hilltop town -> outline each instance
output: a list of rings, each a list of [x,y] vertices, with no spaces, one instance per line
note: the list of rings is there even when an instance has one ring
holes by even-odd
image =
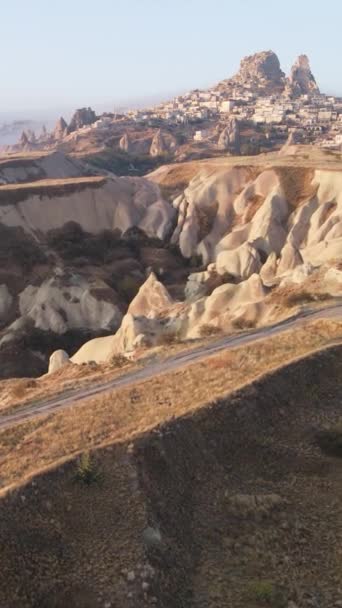
[[[270,50],[243,58],[238,73],[232,77],[207,90],[194,90],[153,107],[128,111],[120,114],[108,112],[99,116],[90,108],[83,108],[76,111],[69,124],[61,117],[51,133],[44,129],[39,136],[32,130],[24,131],[18,143],[8,147],[8,152],[57,149],[66,153],[95,154],[105,151],[112,154],[117,153],[131,159],[153,158],[154,165],[167,160],[183,160],[228,154],[247,155],[279,150],[287,143],[314,144],[324,148],[340,150],[342,142],[342,98],[322,94],[311,71],[308,57],[302,54],[295,62],[288,77],[282,72],[277,55]],[[127,162],[124,168],[127,173]]]

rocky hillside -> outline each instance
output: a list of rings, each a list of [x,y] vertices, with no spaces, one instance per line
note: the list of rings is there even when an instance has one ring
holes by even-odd
[[[297,312],[300,306],[326,302],[342,295],[342,225],[341,172],[309,168],[298,164],[293,168],[286,157],[281,157],[274,167],[265,168],[262,164],[233,166],[207,163],[193,167],[192,175],[188,165],[159,169],[148,178],[159,184],[162,190],[177,191],[181,183],[182,192],[171,201],[177,212],[177,225],[171,237],[171,243],[178,247],[184,258],[203,265],[200,272],[190,273],[184,290],[185,302],[172,300],[155,275],[150,277],[129,307],[119,330],[114,336],[86,344],[71,360],[78,363],[92,360],[101,361],[110,359],[114,354],[134,351],[141,346],[151,346],[163,339],[185,339],[268,324]],[[181,181],[177,183],[177,178],[188,180],[187,188]],[[155,296],[146,301],[146,293]]]
[[[98,606],[181,608],[259,608],[265,606],[292,608],[337,608],[342,602],[340,545],[342,477],[340,439],[340,397],[341,347],[335,347],[294,363],[258,380],[254,384],[185,417],[178,417],[130,440],[106,446],[57,466],[54,470],[35,476],[0,500],[0,604],[9,608],[92,608]],[[8,431],[6,448],[20,440],[22,430]]]
[[[101,176],[37,180],[31,183],[7,184],[0,187],[0,228],[2,232],[0,254],[4,262],[0,276],[0,355],[3,377],[22,372],[21,357],[27,355],[26,375],[36,375],[47,370],[49,357],[55,349],[63,349],[77,362],[106,360],[120,353],[131,353],[166,340],[180,340],[266,324],[293,314],[301,306],[330,300],[341,294],[342,208],[341,190],[342,180],[337,157],[332,171],[324,157],[308,162],[301,155],[289,148],[286,155],[248,159],[225,159],[165,166],[144,178]],[[56,154],[39,161],[55,170]],[[74,161],[59,155],[68,170]],[[77,350],[89,338],[97,338],[92,342]]]
[[[224,90],[236,86],[247,88],[257,95],[277,95],[286,92],[287,95],[296,97],[303,95],[315,93],[319,93],[319,89],[311,70],[309,60],[306,55],[300,55],[292,66],[290,76],[286,77],[284,73],[281,69],[278,57],[273,51],[264,51],[245,57],[241,60],[239,70],[235,76],[219,83],[219,88]]]
[[[130,301],[146,278],[146,272],[151,269],[163,276],[171,291],[178,290],[178,282],[184,283],[187,264],[176,248],[165,246],[174,226],[176,212],[161,196],[158,185],[140,178],[93,177],[71,177],[73,171],[79,175],[86,172],[84,165],[57,153],[37,158],[12,159],[2,163],[2,174],[7,183],[0,187],[0,257],[2,261],[0,276],[0,354],[2,377],[17,375],[38,375],[46,371],[48,358],[55,349],[62,348],[72,353],[89,337],[113,333],[118,327]]]
[[[0,159],[0,185],[18,183],[26,183],[46,179],[70,178],[87,175],[88,171],[84,165],[73,158],[65,156],[62,152],[44,153],[37,153],[33,154],[31,153],[27,154],[7,155]]]

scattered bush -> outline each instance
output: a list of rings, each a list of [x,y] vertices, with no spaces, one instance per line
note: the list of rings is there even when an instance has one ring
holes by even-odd
[[[142,281],[130,275],[126,275],[123,279],[116,283],[116,288],[118,292],[126,301],[131,302],[132,300],[137,294],[142,284]]]
[[[340,422],[328,429],[321,431],[316,435],[315,442],[321,449],[324,452],[329,456],[342,457],[342,420]]]
[[[217,335],[221,334],[221,330],[219,327],[207,324],[205,324],[200,327],[199,331],[200,337],[206,338],[207,337],[217,336]]]
[[[255,323],[254,321],[242,318],[232,319],[232,327],[237,330],[244,330],[251,329],[255,328]]]
[[[285,306],[290,307],[294,306],[313,302],[318,301],[318,302],[327,300],[331,298],[330,294],[326,293],[319,293],[315,294],[305,291],[300,292],[292,293],[287,296],[284,301]]]
[[[111,365],[116,368],[120,368],[124,367],[129,363],[128,359],[124,356],[120,354],[117,354],[112,357],[110,361]]]
[[[197,268],[201,267],[203,263],[202,258],[202,256],[197,254],[190,257],[189,262],[189,266],[192,268]]]
[[[35,380],[31,379],[27,380],[28,379],[24,379],[22,380],[18,380],[14,386],[12,387],[11,391],[14,398],[21,398],[25,396],[28,389],[35,388],[37,387],[37,383]]]
[[[94,462],[89,453],[90,452],[84,452],[80,457],[75,477],[76,481],[87,486],[89,486],[100,481],[101,476]]]
[[[171,345],[176,343],[180,341],[179,335],[175,331],[171,331],[169,332],[160,334],[158,337],[157,344],[158,346],[162,346]]]
[[[254,581],[250,583],[248,588],[250,597],[254,599],[259,602],[270,604],[272,603],[272,599],[275,591],[273,583],[271,581],[263,580],[258,581]]]

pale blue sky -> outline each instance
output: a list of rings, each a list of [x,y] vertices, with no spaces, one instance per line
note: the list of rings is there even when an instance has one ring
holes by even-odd
[[[1,75],[0,112],[24,111],[27,115],[36,110],[59,110],[87,105],[112,109],[115,103],[157,96],[168,98],[171,94],[210,85],[233,74],[237,69],[241,57],[258,51],[271,49],[277,52],[283,68],[287,72],[297,54],[306,53],[310,57],[312,69],[322,90],[342,95],[342,38],[341,34],[342,0],[84,0],[0,0],[0,41]]]

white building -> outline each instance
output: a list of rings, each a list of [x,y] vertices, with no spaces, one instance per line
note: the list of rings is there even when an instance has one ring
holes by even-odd
[[[203,141],[208,135],[208,131],[206,130],[197,130],[195,133],[194,137],[194,141]]]
[[[225,100],[227,101],[222,101],[220,105],[219,110],[222,113],[228,113],[232,111],[235,105],[234,100]]]

